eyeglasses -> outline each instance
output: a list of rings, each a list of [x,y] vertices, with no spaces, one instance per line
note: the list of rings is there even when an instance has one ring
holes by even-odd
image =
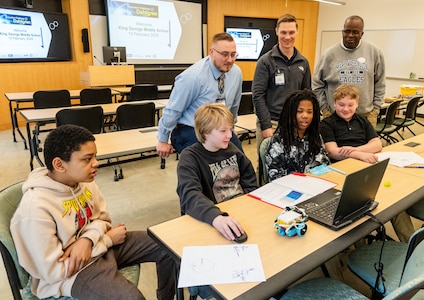
[[[353,34],[351,35],[357,36],[361,34],[362,32],[363,31],[355,30],[342,30],[343,33],[347,35]]]
[[[234,59],[236,59],[238,57],[238,53],[236,52],[230,52],[232,53],[226,52],[221,52],[213,48],[212,48],[213,50],[224,57],[224,58],[228,59],[230,57]]]

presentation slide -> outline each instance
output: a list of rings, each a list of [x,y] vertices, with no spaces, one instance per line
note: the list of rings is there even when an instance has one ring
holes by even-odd
[[[69,37],[69,30],[67,20],[67,16],[63,14],[34,12],[14,9],[6,9],[0,8],[0,61],[42,61],[67,60],[71,59],[71,53]]]
[[[109,42],[110,46],[126,46],[127,63],[180,63],[182,64],[193,63],[201,58],[202,53],[201,14],[201,4],[179,1],[160,1],[150,0],[118,1],[108,0],[107,11],[109,35]]]
[[[238,60],[255,61],[260,57],[271,49],[277,43],[277,39],[275,31],[275,25],[278,19],[260,18],[237,17],[231,16],[224,16],[224,27],[226,32],[233,36],[237,47],[237,52],[239,53]]]
[[[5,9],[0,9],[0,58],[27,58],[36,57],[47,58],[52,36],[48,26],[54,26],[54,24],[47,24],[47,23],[42,13],[17,11]]]
[[[233,37],[237,46],[237,51],[239,55],[237,59],[257,60],[262,51],[264,44],[262,34],[260,29],[253,29],[231,28],[227,28],[226,31],[228,33]]]

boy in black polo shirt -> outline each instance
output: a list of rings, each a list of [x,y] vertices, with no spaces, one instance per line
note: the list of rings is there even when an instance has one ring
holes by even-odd
[[[324,119],[321,124],[320,131],[327,151],[332,160],[338,161],[350,157],[374,164],[378,159],[375,153],[382,151],[382,145],[381,141],[370,122],[366,118],[355,113],[359,103],[359,92],[356,86],[348,84],[342,84],[336,88],[333,95],[335,111],[331,116]]]
[[[336,88],[333,95],[335,111],[332,115],[322,120],[320,130],[326,149],[331,159],[335,161],[342,160],[350,157],[370,163],[375,163],[379,158],[374,154],[382,151],[382,145],[381,141],[370,122],[365,118],[355,113],[359,102],[359,91],[354,85],[346,84],[342,84]],[[391,220],[393,227],[401,242],[407,242],[414,231],[412,221],[407,213],[403,211]]]

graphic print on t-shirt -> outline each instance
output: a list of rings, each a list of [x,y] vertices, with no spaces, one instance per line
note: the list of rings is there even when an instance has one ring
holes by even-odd
[[[229,158],[209,165],[213,180],[213,190],[215,198],[218,203],[232,198],[237,195],[244,193],[239,183],[240,181],[240,174],[236,155],[234,155]]]

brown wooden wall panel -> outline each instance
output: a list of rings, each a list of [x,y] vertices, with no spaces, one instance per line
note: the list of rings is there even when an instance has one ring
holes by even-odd
[[[18,92],[33,91],[43,89],[80,89],[81,87],[79,75],[81,71],[86,71],[89,65],[92,65],[92,60],[91,53],[84,53],[83,50],[81,29],[89,27],[88,1],[84,0],[62,0],[62,11],[68,15],[72,53],[72,60],[65,62],[43,62],[21,63],[4,63],[0,64],[0,72],[2,80],[0,86],[0,130],[11,129],[11,122],[9,114],[8,100],[3,95],[8,92]],[[21,126],[25,123],[19,118]]]
[[[79,89],[84,87],[80,82],[80,72],[87,71],[88,66],[93,64],[91,50],[87,53],[83,52],[81,29],[87,28],[90,34],[89,9],[89,0],[61,0],[62,11],[68,14],[70,30],[73,61],[65,62],[31,63],[7,63],[0,64],[0,72],[2,80],[0,87],[0,130],[11,129],[8,102],[4,95],[7,92],[16,92],[35,91],[41,89]],[[214,34],[224,30],[224,16],[233,16],[267,18],[276,18],[285,13],[293,13],[299,20],[299,34],[296,46],[308,58],[312,69],[314,63],[318,12],[319,4],[314,2],[295,0],[208,0],[207,28],[208,42]],[[244,80],[252,80],[256,62],[237,62],[243,71]],[[20,126],[25,124],[20,118]]]
[[[207,28],[208,36],[208,47],[210,47],[210,42],[214,34],[224,31],[224,16],[228,16],[260,18],[277,18],[286,13],[293,14],[298,19],[299,29],[299,34],[296,41],[296,46],[308,59],[312,69],[314,65],[316,37],[318,18],[318,12],[319,4],[315,2],[292,0],[263,0],[259,1],[255,0],[208,0],[208,24]],[[257,62],[238,61],[237,63],[243,71],[243,80],[252,80]]]

